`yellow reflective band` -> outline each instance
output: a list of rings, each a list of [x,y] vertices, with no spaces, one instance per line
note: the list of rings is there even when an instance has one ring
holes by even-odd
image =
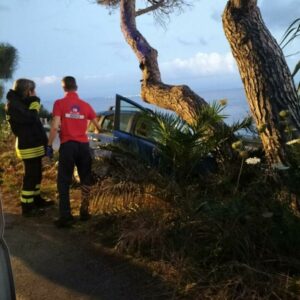
[[[39,102],[32,102],[29,107],[30,110],[35,110],[39,111],[41,106]]]
[[[35,187],[34,195],[37,196],[35,195],[40,195],[40,184],[37,184]]]
[[[40,195],[40,187],[41,185],[40,184],[36,184],[35,187],[35,193],[34,191],[36,197],[37,194],[38,195]]]
[[[25,155],[27,156],[22,155],[21,158],[24,159],[30,159],[42,156],[45,154],[35,154],[33,155]]]
[[[17,157],[21,159],[22,157],[18,148],[16,148],[16,153]]]
[[[34,202],[34,198],[25,198],[21,197],[20,199],[22,203],[33,203]]]
[[[44,146],[37,146],[39,147],[32,148],[22,149],[17,149],[22,153],[31,153],[37,151],[44,150]]]
[[[44,153],[44,149],[41,149],[37,151],[34,151],[26,153],[22,152],[22,150],[19,150],[19,151],[22,156],[25,155],[26,156],[27,155],[31,155],[36,153],[37,154],[43,154]]]
[[[37,157],[42,156],[46,153],[45,152],[44,146],[38,146],[38,147],[27,149],[20,149],[16,148],[16,152],[18,157],[24,159],[34,158]]]
[[[35,194],[35,191],[28,191],[22,190],[21,193],[23,196],[31,196]]]

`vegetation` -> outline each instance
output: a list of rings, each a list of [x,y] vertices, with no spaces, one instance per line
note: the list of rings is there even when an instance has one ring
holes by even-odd
[[[224,106],[216,103],[212,107],[199,110],[199,122],[192,126],[176,116],[157,113],[151,117],[156,136],[161,142],[158,152],[162,158],[156,166],[150,166],[147,160],[123,149],[113,160],[96,161],[93,167],[98,179],[94,185],[92,206],[94,217],[83,230],[97,240],[123,254],[138,259],[152,272],[153,276],[158,276],[174,288],[167,296],[171,299],[298,299],[300,295],[300,239],[298,233],[300,229],[299,215],[296,198],[299,194],[297,187],[298,178],[292,185],[290,178],[296,178],[293,173],[299,173],[300,146],[297,140],[292,140],[289,146],[290,154],[294,161],[294,167],[287,170],[269,169],[262,151],[251,147],[243,141],[233,139],[234,156],[227,149],[227,141],[232,138],[232,133],[243,128],[251,128],[251,122],[247,119],[230,127],[214,126],[226,117],[221,115]],[[1,162],[3,167],[0,171],[1,181],[6,175],[3,189],[15,194],[21,182],[21,166],[15,158],[13,147],[13,137],[6,122],[7,130],[1,132]],[[49,185],[49,193],[55,194],[55,169],[53,165],[44,175]],[[208,168],[200,162],[211,155],[218,168]],[[212,134],[211,128],[220,130]]]
[[[283,110],[290,112],[290,122],[293,128],[295,137],[300,134],[300,108],[296,90],[294,85],[292,76],[280,47],[264,23],[257,4],[256,0],[243,1],[229,0],[224,10],[222,18],[224,31],[231,48],[233,55],[236,60],[243,83],[249,105],[252,115],[257,127],[265,126],[266,130],[259,132],[260,137],[268,160],[270,164],[288,164],[286,143],[288,140],[288,136],[282,127],[279,112]]]
[[[285,32],[281,41],[280,44],[282,48],[283,49],[289,45],[297,38],[300,36],[300,18],[298,18],[292,22]],[[300,59],[295,66],[292,72],[292,77],[293,75],[294,79],[299,72],[300,68]],[[297,89],[298,97],[300,97],[300,80],[297,85]],[[296,51],[298,52],[287,55],[289,56],[298,55],[300,52],[300,51]]]
[[[9,79],[11,78],[16,67],[17,61],[17,51],[14,47],[9,44],[5,43],[0,43],[0,66],[1,64],[0,73],[0,78],[3,79]]]
[[[290,121],[294,129],[295,136],[300,134],[300,108],[295,87],[283,54],[279,46],[264,23],[257,4],[256,0],[243,1],[239,0],[228,0],[222,16],[224,31],[232,50],[233,55],[237,62],[246,93],[251,112],[257,127],[265,126],[267,130],[259,132],[269,164],[288,164],[286,149],[287,136],[280,126],[280,120],[278,113],[282,110],[290,111]],[[165,84],[162,80],[159,65],[157,60],[158,52],[148,42],[137,27],[136,18],[146,13],[152,12],[162,20],[168,17],[175,10],[183,8],[189,2],[178,0],[164,0],[157,2],[150,0],[146,1],[146,8],[136,9],[136,1],[114,0],[98,0],[97,3],[107,6],[111,9],[119,8],[121,17],[121,29],[126,41],[137,57],[142,74],[141,87],[141,96],[146,102],[154,104],[160,107],[172,110],[188,123],[192,124],[197,116],[198,106],[207,105],[205,100],[194,92],[187,85],[173,85]]]
[[[1,104],[1,99],[3,98],[4,92],[4,87],[2,82],[11,78],[17,64],[17,50],[12,46],[6,43],[0,43],[0,130],[2,130],[1,124],[3,119],[4,119],[5,113],[5,106],[2,102]]]
[[[291,187],[290,174],[299,170],[300,156],[297,148],[299,144],[295,142],[290,145],[295,150],[291,155],[295,162],[295,167],[287,170],[269,168],[262,150],[251,147],[243,141],[234,141],[232,145],[237,154],[233,156],[226,149],[227,141],[232,138],[232,133],[239,129],[251,127],[248,119],[229,128],[220,127],[217,133],[211,135],[211,129],[225,117],[220,114],[222,107],[215,103],[209,110],[203,108],[199,113],[199,122],[193,127],[174,115],[156,114],[152,115],[156,137],[161,143],[158,147],[161,159],[157,167],[150,167],[146,160],[138,159],[131,153],[123,149],[112,161],[100,161],[93,166],[98,174],[108,165],[109,171],[102,175],[94,188],[93,206],[98,215],[93,230],[102,242],[122,253],[131,255],[142,260],[157,275],[174,285],[174,299],[298,299],[300,295],[300,241],[298,233],[300,229],[300,217],[295,199],[299,192]],[[218,168],[209,168],[197,163],[204,160],[211,154]]]
[[[187,1],[179,0],[166,0],[158,1],[149,0],[145,1],[145,8],[137,9],[135,0],[131,1],[119,0],[96,0],[100,5],[104,5],[110,9],[119,9],[121,18],[121,30],[125,40],[131,48],[138,60],[140,69],[142,74],[141,87],[141,97],[147,102],[173,111],[188,123],[192,123],[196,117],[197,111],[199,106],[207,104],[205,100],[185,85],[172,85],[164,83],[161,78],[161,74],[157,58],[159,52],[151,46],[138,28],[137,29],[136,18],[150,12],[159,20],[160,24],[165,20],[175,11],[181,12],[184,7],[188,5]]]

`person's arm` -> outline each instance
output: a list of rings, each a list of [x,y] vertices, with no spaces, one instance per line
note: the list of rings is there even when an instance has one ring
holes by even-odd
[[[99,132],[100,132],[100,128],[98,122],[99,122],[98,118],[95,118],[91,120],[91,122],[95,127],[98,131]]]
[[[48,146],[52,146],[53,142],[56,137],[56,136],[61,124],[61,118],[58,116],[54,116],[53,121],[52,119],[51,127],[48,139]]]
[[[23,124],[27,124],[36,122],[39,118],[37,110],[29,110],[26,106],[21,103],[8,103],[8,114],[10,117],[10,119],[16,123]]]

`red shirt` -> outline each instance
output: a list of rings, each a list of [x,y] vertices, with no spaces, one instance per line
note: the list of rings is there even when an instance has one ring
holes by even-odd
[[[79,98],[77,92],[67,92],[64,98],[56,100],[53,107],[53,116],[57,116],[61,118],[60,139],[61,143],[64,143],[68,141],[88,142],[87,129],[88,121],[96,118],[96,114],[92,107],[88,103],[84,101]]]

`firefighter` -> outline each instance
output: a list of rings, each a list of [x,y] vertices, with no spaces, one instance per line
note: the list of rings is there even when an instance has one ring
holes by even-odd
[[[38,216],[44,213],[43,208],[54,204],[54,201],[47,201],[40,196],[40,189],[42,177],[42,158],[45,154],[45,150],[47,143],[47,136],[38,115],[40,107],[40,100],[35,93],[35,84],[32,80],[24,79],[19,79],[14,82],[13,87],[7,94],[6,116],[12,131],[16,138],[16,154],[23,161],[24,169],[23,183],[20,198],[22,210],[22,215],[26,217]]]

